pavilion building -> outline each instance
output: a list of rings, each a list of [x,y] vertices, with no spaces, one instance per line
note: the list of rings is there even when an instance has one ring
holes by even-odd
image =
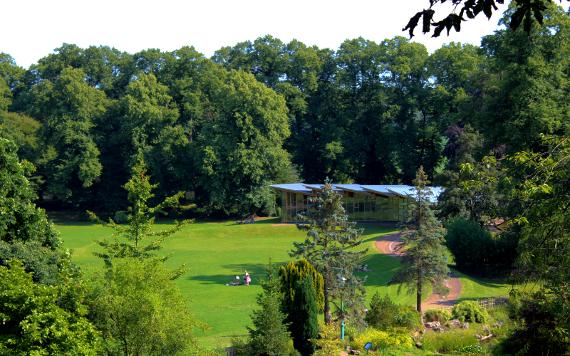
[[[343,205],[350,220],[355,221],[384,222],[398,223],[407,221],[410,201],[415,198],[415,187],[407,185],[371,185],[349,184],[332,184],[334,190],[343,196]],[[287,184],[275,184],[270,186],[281,194],[281,202],[282,222],[288,223],[297,222],[299,214],[307,210],[310,204],[310,197],[315,195],[323,188],[323,184],[289,183]],[[427,187],[432,191],[431,202],[436,203],[439,196],[444,189],[440,187]]]

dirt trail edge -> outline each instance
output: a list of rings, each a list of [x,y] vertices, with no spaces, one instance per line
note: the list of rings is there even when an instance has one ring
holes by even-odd
[[[422,309],[424,310],[440,308],[449,308],[456,304],[461,291],[461,284],[459,278],[452,275],[450,278],[446,279],[444,283],[449,290],[449,294],[445,297],[436,293],[431,294],[422,304]],[[380,236],[378,240],[375,241],[375,248],[381,253],[397,258],[401,257],[402,253],[398,248],[401,243],[400,233]]]

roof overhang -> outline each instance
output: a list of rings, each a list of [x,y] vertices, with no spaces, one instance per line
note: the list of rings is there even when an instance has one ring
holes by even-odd
[[[371,185],[349,184],[332,184],[333,190],[339,192],[349,192],[356,193],[373,194],[388,197],[392,197],[396,196],[404,198],[409,198],[414,199],[416,194],[415,187],[407,185]],[[305,194],[307,195],[323,189],[324,185],[320,184],[290,183],[284,184],[275,184],[271,185],[272,188],[281,191],[291,192]],[[441,187],[428,187],[432,193],[431,202],[434,203],[438,201],[439,196],[445,189]]]

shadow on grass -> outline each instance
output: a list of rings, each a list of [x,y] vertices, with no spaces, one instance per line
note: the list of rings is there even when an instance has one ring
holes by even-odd
[[[191,276],[186,279],[200,281],[200,284],[211,284],[224,285],[235,281],[235,275],[225,274],[215,274],[211,275],[203,275]],[[240,276],[240,282],[243,278],[243,275]]]
[[[229,270],[228,274],[197,275],[187,277],[188,280],[194,280],[199,281],[203,284],[217,284],[224,285],[236,281],[235,276],[239,276],[242,283],[246,271],[249,273],[252,279],[252,284],[259,284],[259,281],[266,278],[266,272],[267,264],[260,264],[262,263],[254,264],[242,263],[240,264],[231,264],[223,265],[220,267]],[[276,262],[272,261],[273,266],[275,271],[278,271],[279,267],[287,262]]]
[[[256,220],[254,224],[254,225],[261,224],[265,225],[268,224],[281,224],[281,218],[277,217],[272,217],[268,218],[264,218],[261,220]]]
[[[53,223],[57,225],[64,226],[80,226],[84,227],[91,226],[102,226],[98,223],[89,221],[80,221],[64,220],[52,219],[50,218]]]
[[[369,226],[364,226],[363,237],[363,243],[366,243],[376,241],[384,235],[388,235],[398,233],[399,231],[396,227],[375,226],[371,226],[367,224]]]
[[[361,272],[356,275],[366,278],[365,286],[386,286],[391,280],[393,276],[400,268],[400,262],[392,257],[376,253],[367,255],[363,260],[363,264],[366,264],[368,268],[368,272]]]
[[[481,277],[478,277],[466,274],[457,270],[450,265],[450,270],[452,274],[456,277],[469,279],[471,281],[486,287],[493,288],[500,288],[507,284],[507,280],[504,278],[497,278],[493,279]]]

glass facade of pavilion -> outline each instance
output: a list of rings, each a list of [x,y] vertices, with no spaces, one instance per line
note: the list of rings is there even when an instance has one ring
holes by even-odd
[[[404,185],[368,185],[346,184],[333,184],[334,189],[343,196],[343,205],[351,221],[386,222],[406,222],[409,211],[409,204],[414,195],[414,187]],[[323,185],[296,183],[271,185],[281,196],[282,222],[289,223],[297,222],[299,214],[307,210],[310,204],[310,197],[316,195]],[[430,187],[432,190],[434,202],[442,191],[441,187]]]

